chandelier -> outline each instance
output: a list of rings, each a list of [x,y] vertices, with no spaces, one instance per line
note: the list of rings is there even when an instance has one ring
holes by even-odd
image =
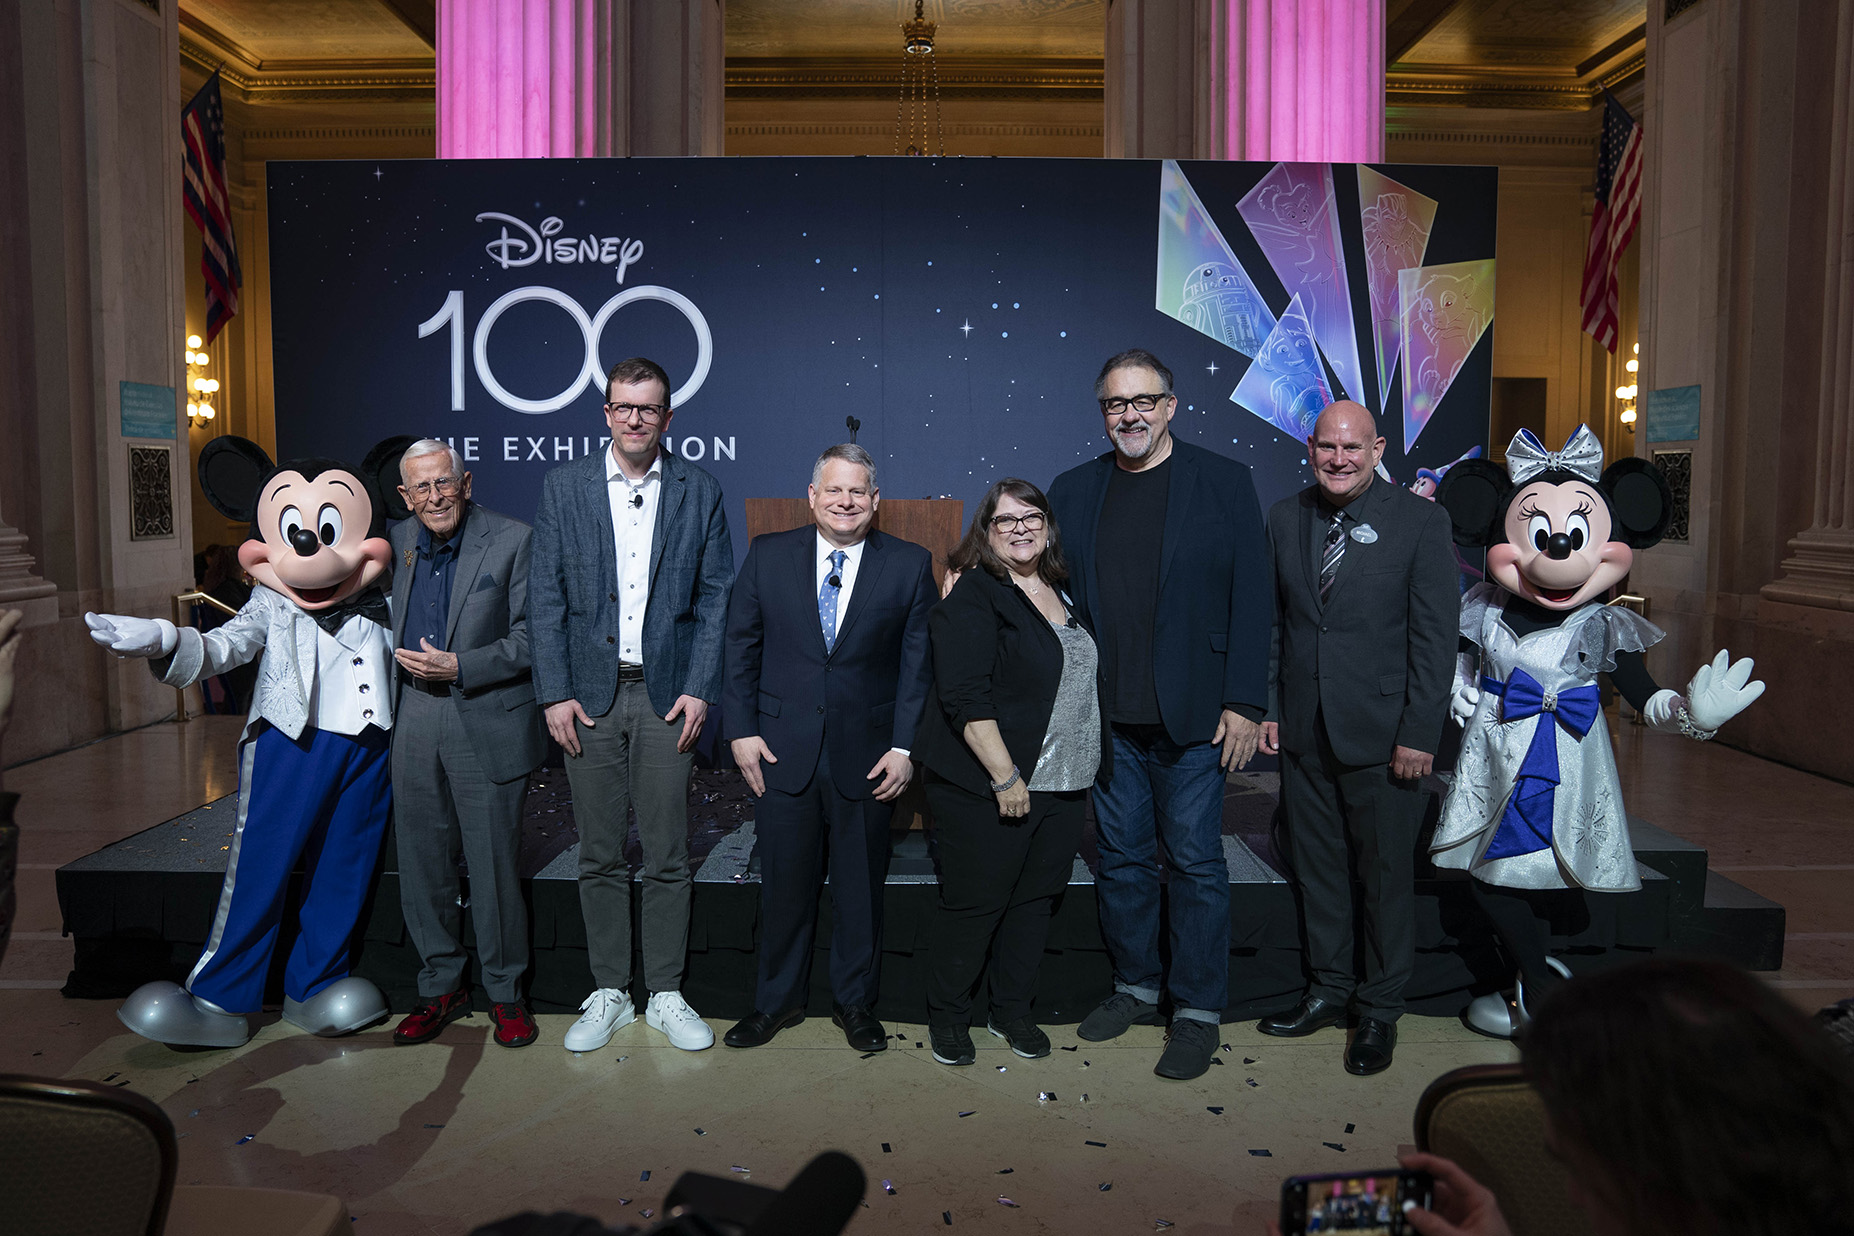
[[[924,0],[915,0],[915,18],[900,25],[903,38],[903,72],[898,104],[895,150],[896,155],[921,156],[931,153],[945,155],[934,45],[937,24],[923,17]],[[934,151],[929,152],[926,113],[929,92],[932,98]]]

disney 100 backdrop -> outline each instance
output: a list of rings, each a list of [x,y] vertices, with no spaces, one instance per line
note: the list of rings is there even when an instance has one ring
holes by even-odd
[[[884,496],[977,499],[994,479],[1013,474],[1041,483],[1108,448],[1091,385],[1105,357],[1134,345],[1154,351],[1176,374],[1175,435],[1250,465],[1264,506],[1311,481],[1303,442],[1320,407],[1344,395],[1380,414],[1389,476],[1410,486],[1487,443],[1495,276],[1496,170],[1479,167],[1092,160],[763,158],[270,163],[267,183],[279,455],[353,458],[398,432],[447,439],[463,452],[482,503],[531,519],[546,469],[602,448],[603,373],[620,358],[644,354],[663,364],[676,388],[668,444],[724,484],[738,553],[744,552],[744,498],[802,495],[817,451],[847,438],[846,417],[878,462]]]

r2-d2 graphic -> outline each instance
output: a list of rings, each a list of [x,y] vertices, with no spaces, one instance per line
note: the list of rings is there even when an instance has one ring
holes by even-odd
[[[1254,293],[1243,273],[1223,263],[1207,263],[1195,267],[1185,281],[1182,304],[1177,316],[1185,324],[1218,340],[1241,353],[1253,357],[1259,352],[1261,344]]]

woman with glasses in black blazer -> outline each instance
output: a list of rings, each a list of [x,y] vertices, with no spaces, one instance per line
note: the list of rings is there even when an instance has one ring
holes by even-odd
[[[959,578],[928,619],[934,655],[934,685],[912,754],[924,765],[941,875],[928,987],[929,1032],[936,1061],[970,1065],[975,1055],[968,1028],[971,1005],[982,977],[988,982],[989,1030],[1025,1059],[1048,1055],[1051,1043],[1030,1016],[1037,974],[1055,901],[1066,887],[1083,826],[1086,793],[1110,750],[1100,702],[1097,650],[1091,634],[1076,620],[1061,589],[1069,575],[1046,496],[1028,481],[1008,477],[991,486],[948,565]]]

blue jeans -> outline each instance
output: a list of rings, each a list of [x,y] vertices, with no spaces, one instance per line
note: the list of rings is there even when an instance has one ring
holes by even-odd
[[[1218,1023],[1227,1000],[1230,886],[1220,827],[1225,776],[1219,767],[1220,746],[1207,742],[1179,747],[1160,731],[1114,727],[1112,779],[1093,788],[1100,860],[1096,887],[1101,929],[1114,969],[1115,989],[1157,1004],[1163,983],[1159,944],[1161,855],[1168,872],[1171,964],[1168,983],[1176,1016]]]

